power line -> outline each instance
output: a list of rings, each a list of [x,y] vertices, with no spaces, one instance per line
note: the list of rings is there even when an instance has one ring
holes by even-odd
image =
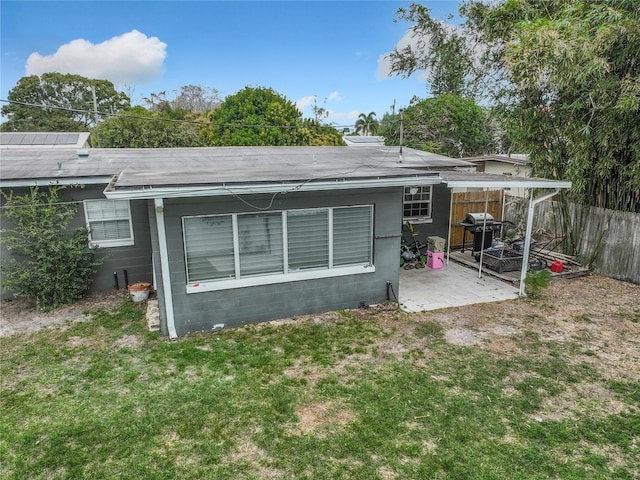
[[[38,104],[4,99],[0,99],[0,102],[45,110],[58,110],[78,114],[99,116],[103,118],[117,118],[136,119],[150,121],[160,121],[170,123],[199,125],[200,126],[229,127],[256,128],[273,128],[290,129],[330,127],[337,128],[348,128],[352,126],[351,124],[339,125],[304,125],[276,125],[254,124],[220,123],[199,120],[179,119],[175,119],[118,113],[106,112],[95,109],[80,109],[68,107],[52,105]]]

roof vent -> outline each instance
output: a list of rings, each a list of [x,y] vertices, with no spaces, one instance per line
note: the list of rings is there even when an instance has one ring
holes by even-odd
[[[77,152],[77,156],[80,158],[84,158],[89,157],[89,150],[87,149],[78,149]]]

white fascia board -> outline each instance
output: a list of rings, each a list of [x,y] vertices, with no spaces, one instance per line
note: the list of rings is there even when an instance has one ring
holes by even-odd
[[[498,189],[503,188],[537,188],[570,189],[573,184],[569,181],[537,180],[504,181],[502,180],[496,181],[486,181],[486,182],[475,180],[454,180],[448,181],[444,181],[450,188],[494,188]]]
[[[55,179],[51,178],[26,179],[12,180],[0,180],[0,188],[36,187],[43,186],[88,185],[109,184],[114,176],[102,176],[100,177],[68,177]]]
[[[344,190],[354,189],[432,185],[442,183],[442,179],[438,176],[406,176],[389,178],[385,177],[360,180],[341,180],[317,182],[310,182],[255,184],[237,184],[209,186],[204,186],[147,188],[132,190],[114,190],[109,186],[104,192],[107,199],[130,199],[179,198],[209,196],[226,196],[256,194],[274,194],[279,193],[283,194],[297,192]]]

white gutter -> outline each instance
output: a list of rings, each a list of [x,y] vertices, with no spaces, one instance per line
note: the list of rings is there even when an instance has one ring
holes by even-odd
[[[162,187],[158,188],[148,187],[129,189],[125,187],[121,190],[114,190],[112,186],[107,187],[103,192],[107,199],[151,199],[195,197],[208,196],[228,196],[254,194],[283,194],[300,191],[318,191],[356,189],[391,187],[413,185],[418,186],[440,184],[444,180],[438,176],[402,176],[390,178],[383,177],[355,180],[344,179],[331,181],[302,181],[293,183],[237,184],[227,184],[208,186]]]
[[[530,194],[530,197],[524,243],[523,259],[522,263],[520,279],[519,296],[525,296],[525,280],[528,268],[530,248],[530,241],[532,232],[533,216],[535,208],[537,204],[554,196],[561,191],[559,187],[553,192],[549,193],[535,199],[533,197],[533,190]]]
[[[453,192],[450,191],[450,202],[449,219],[448,223],[447,246],[447,253],[446,264],[448,265],[449,263],[451,247],[451,243],[452,225],[451,217],[453,210],[453,196],[454,198]]]
[[[108,176],[88,177],[73,177],[49,178],[21,179],[15,180],[0,180],[0,188],[8,188],[27,187],[42,186],[65,185],[85,185],[108,184],[112,181],[113,175]]]
[[[482,187],[491,189],[512,188],[554,188],[556,189],[571,188],[571,181],[561,181],[538,179],[531,179],[517,180],[504,180],[486,181],[481,179],[473,180],[443,180],[450,188],[463,188]]]
[[[167,243],[166,229],[164,219],[164,204],[162,198],[156,198],[154,202],[155,208],[160,258],[162,278],[162,285],[161,285],[164,302],[165,314],[169,336],[172,339],[177,339],[177,334],[175,326],[174,309],[173,304]]]

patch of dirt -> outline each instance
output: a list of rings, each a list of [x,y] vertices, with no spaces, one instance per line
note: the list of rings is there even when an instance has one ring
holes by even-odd
[[[112,290],[104,292],[93,293],[79,300],[75,303],[52,311],[44,312],[37,309],[23,298],[18,298],[4,301],[0,303],[0,337],[10,336],[19,333],[31,333],[50,326],[60,326],[68,322],[72,323],[85,321],[89,319],[88,311],[92,310],[105,309],[110,311],[115,310],[128,295],[127,290]]]
[[[326,429],[331,430],[337,427],[344,426],[355,420],[356,416],[354,412],[345,406],[334,402],[323,402],[315,401],[308,403],[299,405],[295,412],[299,419],[298,426],[302,434],[306,434]]]

